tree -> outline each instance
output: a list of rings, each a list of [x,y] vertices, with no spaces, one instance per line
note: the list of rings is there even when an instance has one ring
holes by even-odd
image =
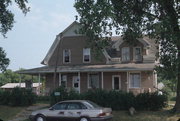
[[[9,64],[10,61],[7,57],[6,59],[6,54],[2,48],[0,46],[0,71],[5,71],[5,70]]]
[[[180,39],[180,20],[179,16],[180,6],[180,0],[76,0],[75,5],[74,5],[80,17],[80,22],[83,26],[81,32],[83,32],[91,39],[89,39],[97,48],[101,48],[102,42],[101,38],[103,37],[111,36],[114,27],[116,34],[122,35],[125,40],[133,42],[135,40],[144,36],[144,35],[148,36],[156,41],[160,46],[159,59],[161,66],[158,67],[158,70],[163,71],[170,78],[177,79],[177,92],[176,103],[174,107],[174,111],[180,111]]]
[[[10,9],[9,10],[9,6],[13,4],[12,0],[0,0],[0,32],[3,37],[6,37],[6,33],[10,30],[11,30],[15,21],[14,20],[14,15]],[[4,71],[9,64],[9,60],[7,57],[6,59],[6,55],[3,49],[2,48],[1,46],[0,49],[0,71]],[[15,0],[15,4],[17,4],[18,8],[22,10],[23,14],[27,15],[26,14],[28,11],[29,13],[29,6],[28,8],[26,4],[29,2],[26,0]]]
[[[17,73],[12,71],[13,70],[8,69],[2,73],[0,73],[0,86],[5,84],[8,83],[19,83],[21,81],[23,83],[27,80],[32,80],[34,82],[38,82],[38,77],[33,77],[32,79],[32,76],[28,75],[25,74],[21,75]],[[21,71],[25,69],[20,69],[17,71]]]
[[[14,20],[14,15],[11,10],[10,11],[8,7],[11,5],[12,5],[12,0],[1,0],[0,3],[0,14],[1,12],[0,17],[0,32],[5,38],[6,33],[10,30],[11,30],[15,21]],[[26,0],[15,0],[15,2],[20,9],[22,10],[23,14],[27,15],[26,14],[28,11],[29,13],[29,7],[27,7],[26,3],[28,3],[28,1]]]

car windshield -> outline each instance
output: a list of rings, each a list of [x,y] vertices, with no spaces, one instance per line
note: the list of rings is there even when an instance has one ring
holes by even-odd
[[[100,108],[102,107],[98,105],[93,102],[90,101],[86,101],[89,103],[85,103],[89,106],[87,107],[94,108]]]

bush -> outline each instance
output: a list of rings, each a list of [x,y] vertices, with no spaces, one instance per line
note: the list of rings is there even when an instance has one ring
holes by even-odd
[[[164,93],[163,95],[159,95],[158,92],[151,93],[147,92],[146,93],[142,93],[137,95],[136,98],[136,106],[135,104],[136,109],[143,110],[157,110],[161,109],[167,105],[167,101],[168,99],[166,94]]]
[[[58,88],[53,91],[50,96],[50,104],[52,105],[60,101],[67,100],[68,99],[67,96],[68,98],[68,93],[66,89],[62,86]],[[60,92],[60,95],[58,96],[55,95],[55,92]]]
[[[92,90],[88,90],[87,92],[83,93],[80,94],[73,90],[72,90],[68,92],[65,88],[61,87],[60,87],[56,89],[56,90],[52,92],[51,97],[51,105],[56,103],[60,101],[67,100],[79,100],[77,99],[85,100],[89,100],[94,102],[104,107],[110,107],[114,110],[127,110],[131,107],[134,107],[139,110],[157,110],[161,109],[166,106],[167,100],[167,96],[164,92],[164,95],[158,95],[158,92],[150,93],[144,93],[138,94],[136,97],[133,93],[129,92],[117,91],[114,90],[108,91],[100,89]],[[56,92],[60,92],[60,94],[59,96],[55,96],[54,93]]]
[[[0,94],[0,105],[8,105],[10,101],[10,92],[8,91],[2,91],[1,89]]]
[[[10,105],[15,106],[26,106],[31,105],[36,102],[36,96],[33,92],[32,94],[32,90],[28,89],[25,89],[17,87],[13,89],[11,93],[10,101]]]

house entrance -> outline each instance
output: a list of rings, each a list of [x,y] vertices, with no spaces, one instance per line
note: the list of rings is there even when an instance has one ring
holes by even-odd
[[[80,82],[78,76],[73,76],[73,89],[74,87],[75,91],[80,92],[80,85],[79,87],[80,83],[79,85]]]

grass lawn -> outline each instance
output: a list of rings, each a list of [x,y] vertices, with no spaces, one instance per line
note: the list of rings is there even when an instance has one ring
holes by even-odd
[[[24,107],[14,107],[4,106],[0,105],[0,119],[1,119],[5,121],[10,120],[8,119],[12,119],[12,117],[13,117],[17,114],[24,109],[26,108]]]
[[[128,113],[128,111],[115,111],[113,112],[113,116],[114,116],[112,121],[176,121],[180,118],[180,114],[172,114],[168,112],[170,111],[166,110],[161,110],[163,111],[141,111],[137,112],[134,116],[130,116]],[[28,120],[23,120],[26,121],[31,121],[27,119]]]
[[[137,112],[134,116],[130,116],[128,113],[128,111],[113,111],[113,116],[114,116],[112,121],[178,121],[176,120],[180,119],[180,114],[173,114],[169,113],[169,109],[173,107],[171,107],[160,111],[137,111]],[[2,120],[6,121],[10,119],[12,119],[13,116],[14,118],[14,116],[25,108],[27,107],[17,107],[1,106],[0,104],[0,119],[4,119]],[[27,119],[28,120],[23,120],[26,121],[31,121]]]
[[[128,113],[128,111],[114,111],[113,114],[114,116],[113,121],[178,121],[176,120],[180,119],[180,114],[172,114],[168,112],[170,111],[166,110],[161,110],[163,111],[141,111],[137,112],[134,116],[130,116]]]

